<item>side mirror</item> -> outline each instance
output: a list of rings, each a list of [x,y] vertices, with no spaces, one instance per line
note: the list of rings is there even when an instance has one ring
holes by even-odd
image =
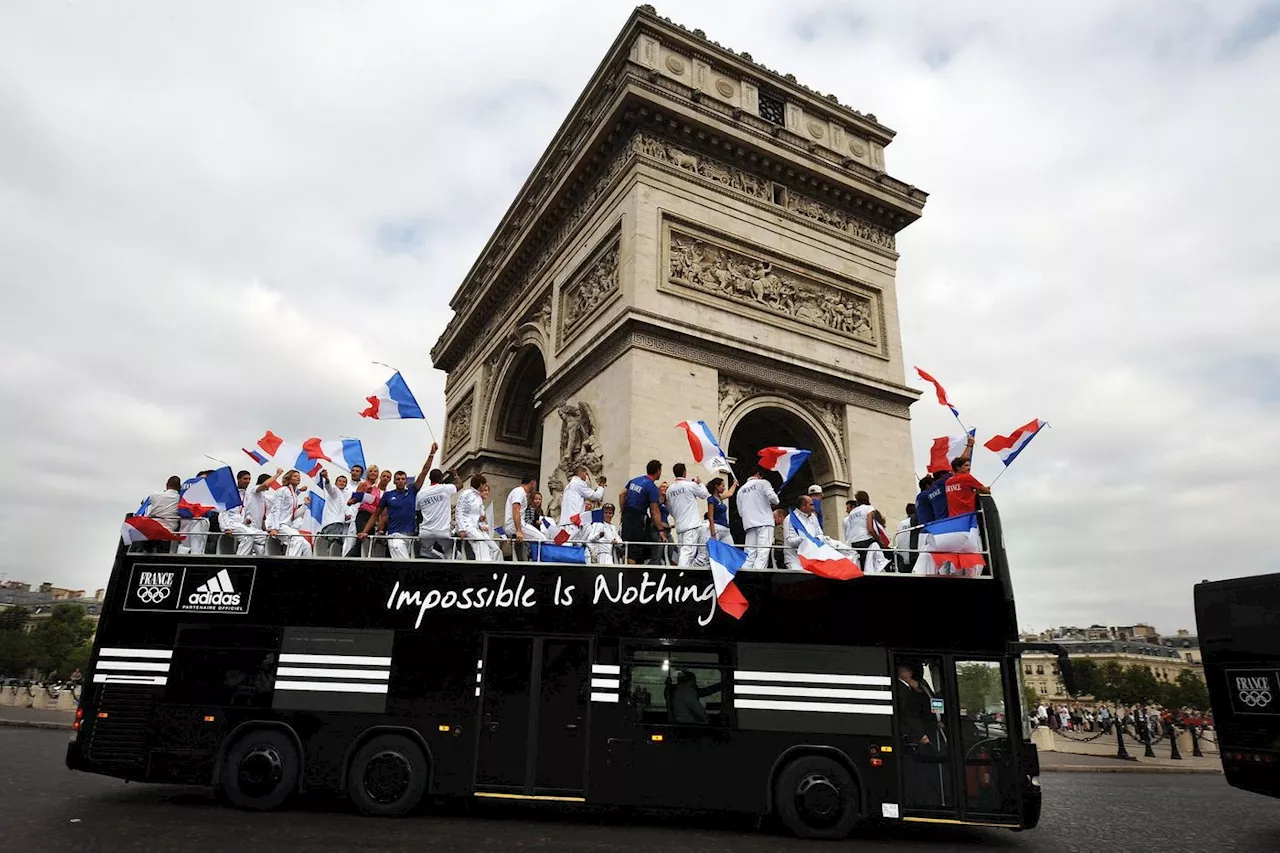
[[[1073,666],[1065,648],[1059,644],[1052,643],[1024,642],[1010,643],[1009,649],[1012,654],[1019,655],[1028,651],[1038,651],[1053,654],[1057,657],[1060,673],[1066,692],[1070,695],[1075,695],[1077,686],[1075,679]]]

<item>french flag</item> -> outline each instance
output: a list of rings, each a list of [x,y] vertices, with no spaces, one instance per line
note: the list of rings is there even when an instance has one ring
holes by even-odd
[[[326,502],[318,490],[314,489],[308,489],[309,499],[307,506],[307,513],[299,519],[299,531],[309,544],[314,545],[314,538],[321,528]]]
[[[736,619],[741,619],[748,607],[748,602],[737,587],[735,580],[736,574],[746,562],[747,558],[745,551],[715,539],[708,539],[707,544],[713,582],[717,597],[717,602],[720,609]]]
[[[579,527],[584,527],[593,523],[604,521],[604,514],[603,509],[599,509],[577,514],[570,517],[569,522]],[[555,535],[553,540],[555,544],[562,545],[569,540],[570,534],[567,529],[561,528]]]
[[[322,467],[321,463],[310,457],[302,447],[289,443],[269,430],[256,444],[277,466],[288,469],[295,469],[309,477],[314,478],[318,475]]]
[[[121,538],[126,546],[145,541],[182,541],[186,536],[172,532],[157,520],[145,516],[151,505],[150,497],[146,497],[142,502],[139,507],[132,516],[125,519],[121,529]]]
[[[790,514],[792,528],[802,536],[797,552],[799,564],[806,570],[822,577],[838,580],[845,580],[864,576],[863,572],[853,560],[824,541],[813,536],[803,525],[793,509]]]
[[[265,466],[269,461],[268,457],[257,451],[244,448],[241,450],[248,455],[254,462],[260,466]]]
[[[917,372],[921,379],[933,385],[936,391],[937,399],[940,404],[948,407],[952,412],[954,416],[959,417],[957,409],[951,404],[943,387],[937,380],[928,373],[916,366]]]
[[[344,439],[324,440],[313,437],[303,441],[302,451],[312,460],[329,462],[349,472],[355,464],[365,469],[365,462],[361,441],[354,439]]]
[[[1042,420],[1036,419],[1018,428],[1008,436],[996,436],[984,444],[987,449],[997,453],[1006,467],[1012,463],[1032,439],[1048,424]]]
[[[972,554],[981,551],[981,539],[978,527],[978,513],[967,513],[950,517],[925,524],[923,530],[933,536],[933,547],[929,550],[942,553],[967,553]]]
[[[396,371],[391,378],[366,399],[370,405],[360,413],[362,417],[377,419],[424,419],[425,417],[414,396],[401,376],[400,372]]]
[[[694,461],[704,465],[711,473],[731,472],[726,455],[706,422],[701,419],[691,424],[687,421],[680,422],[675,426],[685,430]]]
[[[797,473],[811,455],[811,451],[790,447],[775,447],[764,447],[759,453],[759,464],[767,470],[777,471],[782,477],[784,486]]]
[[[951,460],[963,454],[967,447],[967,440],[976,434],[976,428],[970,430],[966,435],[934,438],[930,450],[930,459],[928,469],[930,473],[941,471],[951,472]]]
[[[234,474],[229,466],[224,466],[203,477],[192,478],[184,482],[179,498],[179,512],[186,510],[191,517],[200,518],[211,512],[221,512],[243,505]]]

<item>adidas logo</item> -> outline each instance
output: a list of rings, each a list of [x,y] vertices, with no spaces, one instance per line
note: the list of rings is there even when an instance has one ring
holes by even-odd
[[[239,606],[241,602],[241,596],[234,588],[228,572],[224,569],[198,587],[189,595],[187,603],[191,605],[220,605]]]

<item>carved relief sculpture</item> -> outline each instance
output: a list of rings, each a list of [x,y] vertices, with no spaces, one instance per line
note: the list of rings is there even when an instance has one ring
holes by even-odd
[[[599,477],[603,470],[603,461],[595,428],[595,415],[589,404],[585,402],[574,404],[562,404],[556,409],[561,421],[559,456],[559,465],[548,480],[544,490],[546,514],[554,518],[558,517],[563,490],[577,465],[585,465],[594,477]]]
[[[596,309],[619,290],[619,250],[616,239],[612,246],[594,260],[568,285],[562,289],[560,317],[560,340],[565,340],[573,335],[576,326],[585,321],[589,321]]]
[[[469,443],[472,432],[472,424],[474,405],[474,393],[469,393],[465,400],[454,409],[447,419],[447,427],[445,433],[445,451],[451,455],[457,448],[464,447]]]
[[[872,297],[818,282],[736,251],[671,230],[669,281],[792,318],[812,326],[825,328],[873,346],[878,345]]]

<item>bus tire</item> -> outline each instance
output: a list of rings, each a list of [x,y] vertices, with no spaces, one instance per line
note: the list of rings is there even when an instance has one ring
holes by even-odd
[[[774,789],[774,803],[777,814],[787,828],[797,836],[803,838],[838,839],[846,837],[861,818],[858,786],[850,772],[835,760],[822,756],[811,755],[798,758],[786,765],[777,778]]]
[[[297,790],[300,773],[301,761],[293,739],[283,731],[271,728],[251,729],[238,737],[224,756],[219,777],[219,794],[231,805],[244,809],[265,811],[276,808],[285,803]]]
[[[429,772],[427,760],[419,746],[405,736],[393,734],[382,734],[374,737],[361,747],[352,758],[347,774],[347,792],[355,807],[363,814],[373,816],[399,816],[412,811],[421,801],[427,789]]]

